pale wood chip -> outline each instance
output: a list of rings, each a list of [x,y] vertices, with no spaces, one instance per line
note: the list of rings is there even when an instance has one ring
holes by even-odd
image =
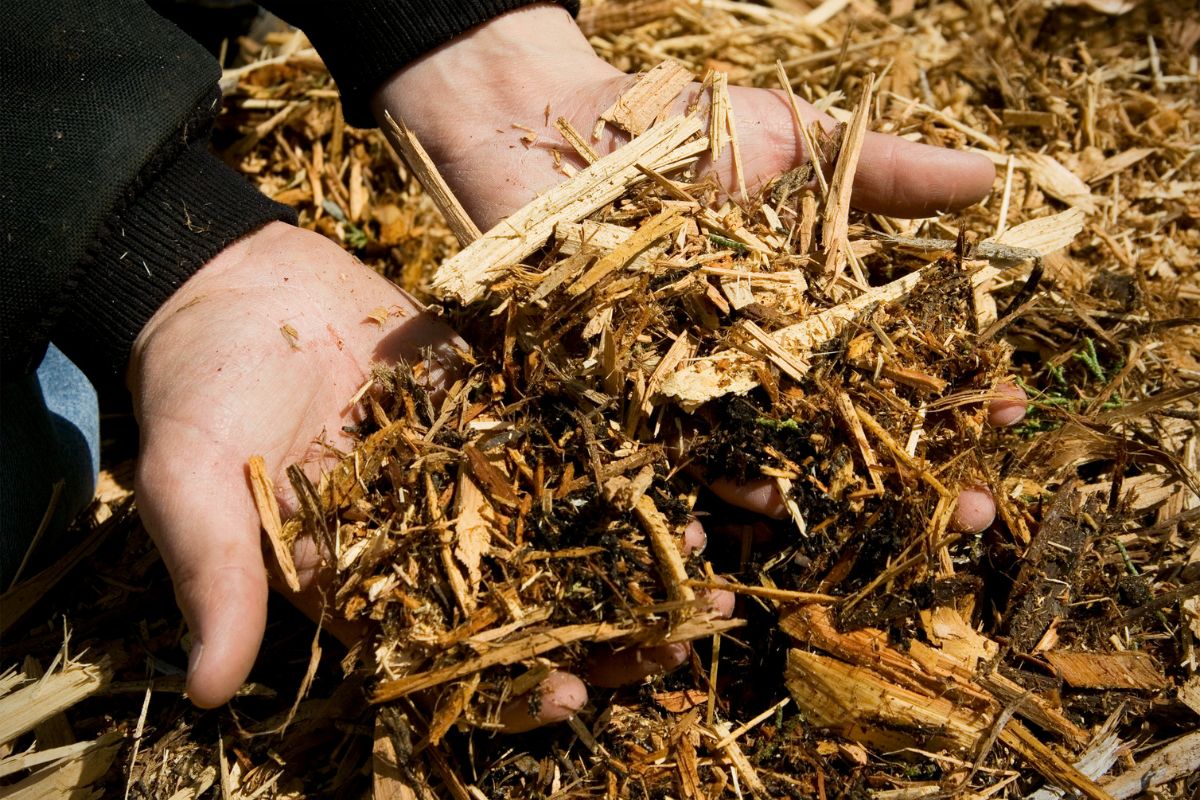
[[[552,188],[510,216],[443,264],[434,276],[433,286],[436,291],[465,303],[475,302],[505,268],[516,264],[545,244],[559,222],[577,222],[627,191],[629,186],[645,178],[636,166],[641,163],[661,172],[696,157],[699,146],[707,147],[707,141],[702,139],[691,145],[687,141],[700,133],[701,125],[695,118],[675,117],[664,122],[637,139],[577,173],[574,177]]]
[[[607,276],[623,268],[657,241],[674,233],[684,222],[679,210],[673,207],[668,207],[644,222],[634,233],[619,244],[611,251],[601,256],[592,267],[568,287],[567,293],[576,298],[595,286]]]
[[[1170,684],[1150,655],[1139,651],[1110,652],[1106,653],[1088,652],[1051,651],[1042,654],[1068,685],[1076,688],[1160,691]]]
[[[247,462],[253,499],[264,531],[286,584],[292,592],[300,592],[300,586],[298,574],[289,541],[285,534],[273,483],[268,473],[263,456],[252,455]]]
[[[847,236],[849,225],[849,214],[855,176],[869,121],[874,89],[875,75],[867,75],[859,102],[845,131],[834,175],[830,182],[822,223],[822,239],[825,249],[824,275],[827,284],[831,284],[841,272],[846,256],[844,249],[848,247]],[[820,164],[813,164],[819,170]]]
[[[413,132],[400,120],[393,118],[390,112],[384,111],[388,124],[388,140],[397,150],[446,219],[448,225],[462,246],[466,246],[480,238],[481,232],[441,175]]]
[[[668,60],[656,66],[642,76],[615,100],[613,104],[600,115],[601,119],[610,122],[636,136],[644,133],[673,102],[694,78],[689,70],[677,62]]]

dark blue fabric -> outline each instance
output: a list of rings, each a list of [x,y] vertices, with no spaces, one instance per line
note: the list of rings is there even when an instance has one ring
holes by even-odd
[[[84,374],[58,350],[51,346],[36,373],[0,383],[0,592],[7,589],[32,542],[51,501],[55,484],[62,480],[63,486],[49,524],[38,543],[33,565],[70,545],[62,537],[71,521],[92,501],[99,468],[99,413],[96,392]],[[27,566],[25,578],[31,574]]]

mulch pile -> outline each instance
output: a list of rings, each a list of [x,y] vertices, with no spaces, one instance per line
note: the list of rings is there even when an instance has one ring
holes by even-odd
[[[329,611],[370,631],[349,653],[277,601],[261,659],[243,693],[224,709],[201,713],[182,698],[182,625],[115,458],[76,549],[0,598],[8,671],[0,682],[0,796],[256,797],[880,797],[1092,797],[1194,797],[1200,765],[1200,571],[1198,447],[1200,404],[1200,124],[1199,23],[1189,3],[826,3],[642,0],[586,4],[579,21],[605,59],[643,77],[605,122],[637,135],[631,143],[600,159],[583,132],[559,125],[581,168],[564,165],[564,183],[482,236],[451,227],[415,177],[428,171],[393,154],[382,133],[346,127],[327,73],[299,32],[242,41],[243,66],[230,69],[217,140],[225,157],[316,229],[429,302],[472,344],[441,391],[427,391],[428,362],[377,370],[359,446],[317,485],[289,469],[302,513],[268,529],[282,542],[311,535],[335,572]],[[913,222],[850,211],[848,189],[866,128],[986,153],[998,166],[993,196],[960,214]],[[804,131],[832,169],[788,172],[755,196],[715,184],[696,164],[739,141],[725,95],[729,83],[788,89],[832,113],[839,127]],[[585,674],[598,651],[692,641],[689,665],[636,687],[592,690],[589,705],[571,724],[510,738],[495,733],[500,708],[557,667]],[[772,484],[787,508],[779,521],[729,508],[705,487],[715,479]],[[957,491],[981,485],[997,499],[997,522],[978,535],[951,526]],[[1002,431],[986,425],[987,403],[1011,377],[1033,398],[1025,421]],[[740,596],[734,620],[719,619],[705,597],[719,583]],[[682,555],[681,531],[696,516],[710,533],[704,554]],[[695,115],[663,115],[691,76],[700,83]]]

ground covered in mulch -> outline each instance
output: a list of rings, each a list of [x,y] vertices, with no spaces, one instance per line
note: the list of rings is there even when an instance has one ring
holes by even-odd
[[[315,228],[441,309],[475,348],[444,398],[421,390],[422,364],[379,372],[361,448],[317,487],[292,474],[304,511],[286,531],[314,536],[337,569],[333,613],[366,623],[371,634],[349,652],[276,599],[261,659],[243,693],[222,710],[198,711],[181,695],[185,629],[128,491],[133,436],[127,416],[107,419],[106,479],[96,511],[79,523],[80,550],[0,599],[6,645],[0,704],[15,701],[43,668],[98,663],[80,701],[3,746],[0,782],[59,777],[107,797],[241,797],[1062,797],[1195,796],[1200,710],[1198,489],[1200,189],[1199,22],[1190,3],[832,3],[645,0],[586,4],[579,21],[601,55],[631,73],[672,61],[705,82],[711,107],[699,123],[664,120],[642,135],[671,141],[617,198],[559,224],[525,253],[474,276],[491,252],[487,235],[465,251],[382,134],[345,127],[329,77],[301,35],[283,30],[243,44],[216,139],[226,158]],[[818,143],[832,161],[853,157],[856,113],[874,129],[986,153],[998,166],[993,196],[960,214],[918,222],[832,211],[838,191],[797,173],[735,204],[691,165],[734,128],[718,117],[723,82],[779,87],[778,60],[797,95],[830,110],[843,126]],[[632,688],[595,690],[575,723],[511,738],[494,733],[499,708],[554,667],[585,671],[598,647],[693,641],[686,667]],[[704,486],[714,478],[771,482],[787,501],[786,519],[770,520],[722,505]],[[986,485],[998,502],[998,521],[977,535],[950,526],[957,490]],[[1003,431],[987,427],[985,403],[1011,375],[1034,401],[1024,421]],[[714,618],[702,596],[719,579],[739,592],[736,622]],[[709,549],[685,559],[674,544],[692,514],[709,528]],[[31,766],[13,759],[91,739],[97,747]],[[490,287],[485,301],[471,297],[472,280]]]

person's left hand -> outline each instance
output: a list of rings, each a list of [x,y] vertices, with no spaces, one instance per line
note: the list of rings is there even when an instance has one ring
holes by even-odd
[[[583,164],[553,126],[557,117],[566,117],[602,156],[629,138],[610,125],[598,143],[589,139],[596,118],[636,79],[617,70],[599,58],[567,12],[557,5],[538,4],[514,10],[466,33],[395,73],[376,90],[372,105],[383,130],[389,130],[384,111],[403,121],[413,130],[474,221],[485,230],[566,176],[555,164],[554,150],[576,167]],[[859,209],[903,217],[921,217],[966,207],[988,195],[996,173],[991,162],[980,155],[910,142],[895,136],[869,132],[860,155],[852,202]],[[773,178],[809,160],[784,93],[775,90],[730,87],[730,97],[737,124],[744,177],[751,193]],[[726,148],[719,161],[709,166],[726,192],[736,188],[731,148]],[[807,127],[818,121],[831,133],[835,121],[798,98],[798,106]],[[695,83],[676,102],[675,111],[682,113],[690,101],[707,97]]]

